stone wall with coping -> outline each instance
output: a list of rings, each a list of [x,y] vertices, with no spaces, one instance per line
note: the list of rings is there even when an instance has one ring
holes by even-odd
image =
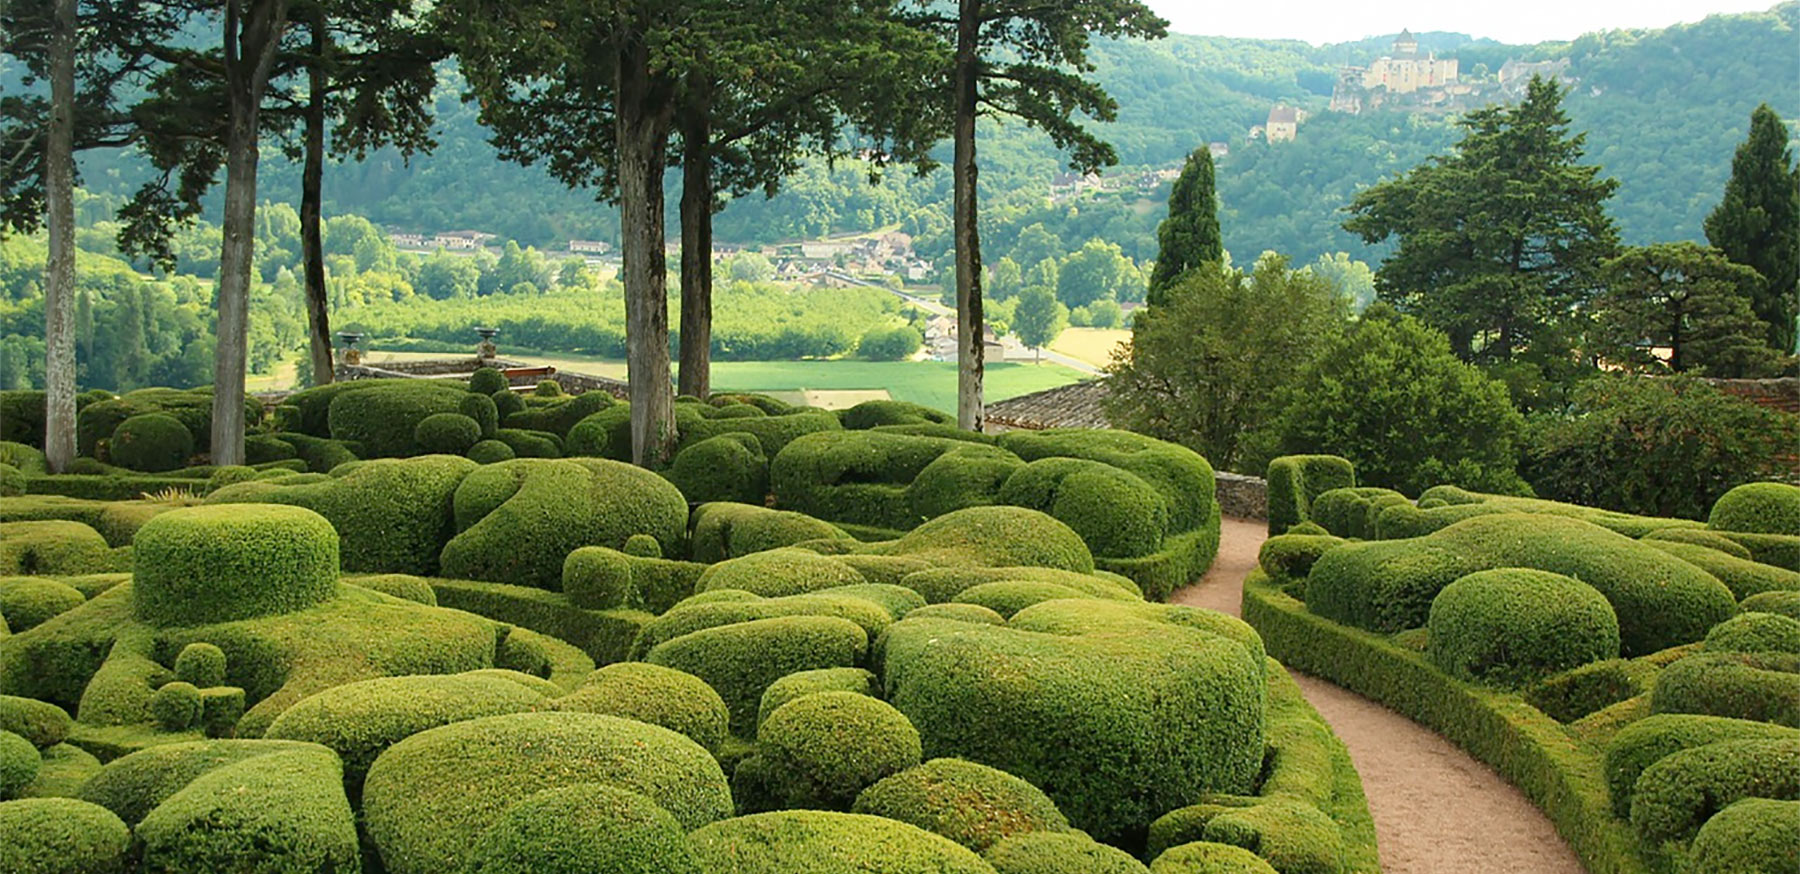
[[[1243,519],[1266,520],[1268,516],[1267,482],[1263,478],[1220,471],[1215,473],[1218,502],[1223,516]]]

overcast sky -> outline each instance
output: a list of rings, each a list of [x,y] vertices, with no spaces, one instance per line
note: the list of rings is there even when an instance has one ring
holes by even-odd
[[[1775,0],[1511,0],[1476,2],[1465,0],[1388,0],[1376,4],[1315,0],[1146,0],[1149,6],[1170,21],[1173,32],[1241,37],[1301,39],[1317,44],[1347,41],[1402,30],[1459,32],[1516,44],[1571,39],[1589,31],[1628,27],[1660,27],[1699,20],[1713,13],[1763,11],[1775,6]]]

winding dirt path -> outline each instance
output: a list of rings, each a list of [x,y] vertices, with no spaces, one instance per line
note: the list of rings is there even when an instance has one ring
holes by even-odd
[[[1347,746],[1363,783],[1376,828],[1382,870],[1390,874],[1578,874],[1584,869],[1546,817],[1498,774],[1435,733],[1374,702],[1322,680],[1303,674],[1293,675],[1304,693]],[[1267,533],[1264,522],[1226,519],[1218,559],[1199,583],[1177,591],[1170,601],[1240,615],[1243,580],[1257,564],[1257,553]]]

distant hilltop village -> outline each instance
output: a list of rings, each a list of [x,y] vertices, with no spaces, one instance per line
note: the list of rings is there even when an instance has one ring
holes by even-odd
[[[1510,58],[1492,78],[1485,76],[1464,78],[1456,58],[1437,58],[1433,52],[1421,53],[1417,38],[1404,29],[1392,45],[1391,53],[1366,65],[1341,67],[1328,110],[1353,114],[1383,108],[1405,111],[1460,111],[1521,96],[1533,76],[1539,75],[1569,84],[1576,80],[1568,74],[1569,59],[1528,63]]]

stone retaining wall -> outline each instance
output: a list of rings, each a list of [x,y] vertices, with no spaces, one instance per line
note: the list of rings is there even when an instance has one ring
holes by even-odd
[[[1246,519],[1266,520],[1268,515],[1267,482],[1264,478],[1225,472],[1215,472],[1217,499],[1223,516]]]

